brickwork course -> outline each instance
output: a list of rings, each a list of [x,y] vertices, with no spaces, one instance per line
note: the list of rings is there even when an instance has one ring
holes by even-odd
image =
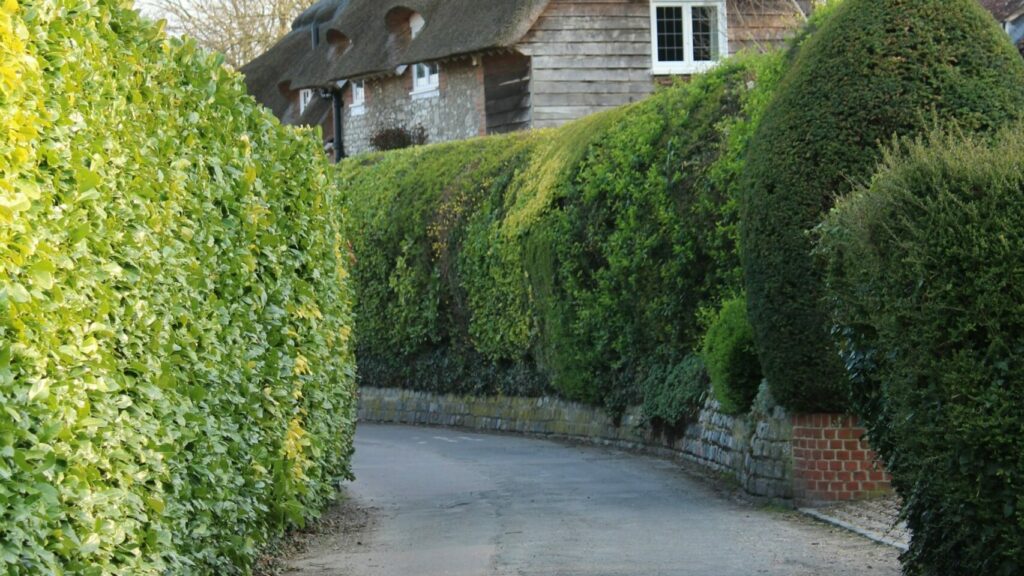
[[[842,501],[859,500],[891,492],[891,479],[868,444],[864,427],[854,417],[826,414],[794,415],[792,435],[794,479],[797,498],[804,501]]]

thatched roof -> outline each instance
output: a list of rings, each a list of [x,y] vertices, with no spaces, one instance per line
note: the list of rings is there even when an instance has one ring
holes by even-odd
[[[1009,19],[1024,13],[1024,0],[980,0],[980,3],[994,15],[999,22],[1004,22]]]
[[[241,68],[249,92],[262,104],[273,111],[278,118],[282,117],[291,103],[286,93],[290,89],[288,79],[291,75],[292,69],[301,58],[303,53],[309,50],[311,43],[308,29],[299,29],[291,32],[269,50]]]
[[[339,80],[393,74],[398,67],[419,62],[435,61],[514,46],[530,29],[551,0],[349,0],[321,0],[295,21],[292,32],[267,52],[243,67],[250,90],[259,100],[278,112],[277,106],[287,107],[287,100],[275,91],[283,82],[292,89],[328,85]],[[406,9],[421,14],[426,24],[415,38],[396,37],[388,27],[387,16],[395,9]],[[312,26],[318,27],[320,45],[312,49]]]
[[[282,118],[291,103],[287,93],[299,87],[291,82],[295,69],[309,54],[312,44],[312,28],[332,20],[346,8],[350,0],[319,0],[295,19],[292,24],[292,31],[267,51],[241,68],[244,75],[249,92],[261,103],[272,110],[277,117]]]

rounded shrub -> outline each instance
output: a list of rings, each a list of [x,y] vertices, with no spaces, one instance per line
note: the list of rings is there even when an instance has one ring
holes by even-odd
[[[856,386],[856,397],[868,424],[872,445],[880,451],[905,502],[904,514],[914,535],[909,552],[904,557],[907,574],[990,575],[1010,576],[1024,572],[1024,260],[1024,131],[1019,125],[1006,132],[991,146],[977,137],[961,140],[940,135],[889,157],[869,187],[842,201],[822,226],[821,250],[828,262],[827,288],[843,353]]]
[[[716,398],[726,413],[735,414],[744,413],[749,409],[757,395],[762,377],[761,369],[753,337],[753,331],[747,316],[746,297],[740,296],[725,301],[705,334],[702,353]]]
[[[847,392],[823,306],[822,271],[812,262],[810,231],[838,198],[871,175],[880,156],[879,146],[897,136],[916,135],[938,123],[955,122],[965,130],[988,130],[1024,113],[1024,62],[991,17],[975,0],[844,0],[799,45],[750,146],[741,209],[741,250],[752,323],[765,374],[777,399],[798,412],[844,410]]]
[[[168,39],[156,25],[144,21],[125,2],[104,0],[8,1],[0,3],[0,406],[0,574],[177,575],[247,573],[264,542],[317,513],[348,471],[354,421],[354,365],[348,342],[351,322],[338,199],[313,135],[284,129],[246,93],[242,79],[190,42]]]

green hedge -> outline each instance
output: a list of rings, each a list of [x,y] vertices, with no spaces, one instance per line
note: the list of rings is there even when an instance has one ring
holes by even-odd
[[[780,72],[780,55],[733,60],[688,84],[671,87],[638,104],[589,117],[559,129],[425,147],[349,160],[340,167],[357,261],[354,272],[358,303],[360,372],[367,384],[465,392],[530,394],[554,390],[563,396],[616,408],[640,399],[640,383],[649,372],[671,370],[694,348],[701,333],[696,312],[739,287],[741,276],[736,248],[736,188],[746,142]]]
[[[247,95],[239,77],[191,43],[170,40],[121,2],[101,0],[7,1],[0,4],[0,461],[0,574],[242,574],[262,543],[317,511],[333,493],[336,479],[348,476],[354,418],[354,365],[348,344],[350,317],[336,194],[311,134],[285,130]]]
[[[742,254],[752,322],[764,371],[776,397],[789,408],[801,411],[833,411],[846,409],[846,387],[822,303],[821,271],[810,258],[812,242],[808,234],[838,197],[871,174],[880,156],[879,146],[896,136],[926,132],[934,123],[956,121],[966,130],[988,130],[1024,113],[1024,63],[992,18],[975,0],[844,0],[797,47],[790,66],[751,143],[742,211]]]
[[[959,139],[942,137],[908,147],[905,157],[890,156],[870,187],[841,202],[822,228],[822,252],[829,258],[828,291],[848,368],[855,381],[860,410],[866,415],[872,445],[880,451],[906,504],[904,512],[914,536],[906,557],[907,574],[990,575],[1011,576],[1024,570],[1024,281],[1024,126],[1017,126],[1002,134],[993,147],[976,138]]]
[[[702,354],[717,399],[726,413],[734,414],[747,413],[757,395],[762,378],[762,374],[753,337],[753,331],[748,319],[745,295],[741,295],[725,301],[710,325],[704,339]]]
[[[687,423],[687,418],[692,418],[703,405],[708,393],[710,382],[705,365],[700,355],[691,353],[676,365],[652,368],[640,383],[643,400],[641,407],[644,417],[655,426],[664,426],[670,429]]]

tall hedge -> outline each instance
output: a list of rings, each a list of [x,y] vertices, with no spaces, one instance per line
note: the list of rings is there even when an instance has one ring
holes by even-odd
[[[354,366],[348,343],[351,320],[336,193],[327,176],[314,137],[284,129],[246,94],[240,78],[193,44],[167,39],[158,27],[140,19],[128,4],[111,0],[61,0],[45,2],[7,0],[0,5],[0,570],[4,574],[242,574],[267,539],[315,512],[333,492],[334,481],[348,475],[353,426]]]
[[[830,306],[842,336],[842,350],[856,385],[858,404],[866,415],[872,444],[880,450],[906,503],[904,512],[914,536],[905,560],[908,574],[977,575],[1011,576],[1024,572],[1024,261],[1024,131],[1019,124],[1001,135],[992,147],[979,138],[938,137],[890,157],[868,188],[841,202],[823,226],[822,250],[830,263],[827,283]]]
[[[358,298],[360,368],[364,384],[466,392],[527,394],[554,391],[566,397],[614,407],[640,400],[639,384],[649,373],[670,373],[692,350],[700,334],[697,309],[716,304],[725,292],[737,290],[741,277],[736,247],[736,187],[746,143],[779,73],[781,57],[773,55],[733,60],[693,82],[668,88],[641,103],[583,119],[559,129],[420,148],[349,160],[341,166],[341,189],[347,200],[357,263],[353,271]]]
[[[992,18],[975,0],[845,0],[801,42],[750,146],[741,213],[742,256],[751,318],[764,371],[777,398],[790,408],[803,411],[843,410],[846,397],[841,365],[831,339],[822,301],[821,270],[812,263],[809,232],[839,197],[870,176],[880,156],[879,146],[898,136],[918,134],[935,124],[954,121],[966,130],[989,130],[1024,112],[1024,63]]]

